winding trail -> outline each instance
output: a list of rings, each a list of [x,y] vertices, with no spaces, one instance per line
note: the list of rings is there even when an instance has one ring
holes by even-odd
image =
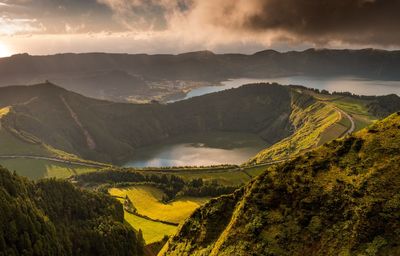
[[[344,111],[336,107],[334,107],[335,109],[345,116],[346,116],[346,117],[351,123],[351,127],[345,132],[343,136],[353,133],[355,130],[355,124],[354,120],[351,115],[350,115]]]

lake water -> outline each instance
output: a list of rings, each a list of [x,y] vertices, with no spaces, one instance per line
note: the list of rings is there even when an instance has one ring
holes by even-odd
[[[269,146],[268,144],[257,135],[244,133],[217,132],[211,133],[195,134],[179,137],[161,144],[148,147],[140,148],[132,159],[123,166],[128,167],[156,167],[179,166],[205,166],[225,164],[241,164],[245,162],[255,155],[261,150]]]
[[[203,166],[223,164],[239,164],[243,163],[263,149],[269,146],[264,141],[257,136],[252,134],[224,133],[210,133],[193,135],[182,137],[157,145],[150,147],[138,149],[134,157],[124,166],[131,167],[193,166]],[[284,85],[302,85],[308,87],[327,90],[331,92],[336,91],[341,92],[346,91],[362,95],[384,95],[393,93],[400,95],[400,81],[389,81],[369,80],[351,77],[322,78],[301,76],[294,76],[292,77],[286,77],[262,79],[251,79],[243,78],[224,81],[221,86],[208,86],[195,89],[190,92],[181,100],[206,94],[239,87],[244,84],[265,82],[270,83],[275,82]]]
[[[232,79],[222,82],[220,86],[208,86],[195,89],[188,93],[183,99],[187,99],[193,97],[224,90],[239,87],[242,85],[252,83],[270,83],[275,82],[284,85],[302,85],[307,87],[327,90],[331,92],[335,91],[340,92],[349,92],[361,95],[380,95],[395,94],[400,95],[400,81],[371,80],[353,77],[319,77],[297,76],[291,76],[289,77],[284,77],[260,79],[252,79],[246,78]]]

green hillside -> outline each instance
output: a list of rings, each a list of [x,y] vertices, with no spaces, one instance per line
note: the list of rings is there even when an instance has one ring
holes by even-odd
[[[290,121],[294,127],[293,133],[289,136],[262,151],[250,160],[248,164],[258,164],[260,163],[287,159],[303,153],[311,149],[324,144],[352,132],[360,130],[371,124],[380,117],[385,117],[394,112],[400,110],[400,97],[394,95],[374,97],[375,96],[363,96],[351,95],[347,93],[338,93],[330,94],[295,86],[292,98],[292,111],[290,117]],[[314,101],[303,104],[307,97],[298,93],[309,95]]]
[[[143,241],[141,235],[124,223],[124,219],[122,206],[114,199],[108,196],[80,190],[75,188],[70,183],[65,181],[45,180],[35,183],[10,172],[0,167],[0,205],[1,210],[0,219],[0,255],[8,256],[15,255],[120,255],[143,255]]]
[[[90,161],[84,160],[74,155],[62,151],[45,144],[33,136],[23,131],[18,130],[11,127],[2,119],[14,110],[10,107],[5,107],[0,110],[0,164],[10,170],[15,170],[19,174],[32,179],[38,179],[48,177],[64,178],[81,173],[96,171],[102,168],[102,164],[93,163]]]
[[[109,166],[82,160],[82,157],[117,163],[133,155],[137,147],[161,142],[172,137],[194,132],[225,131],[251,132],[265,139],[266,145],[275,144],[265,149],[248,162],[246,167],[232,166],[228,168],[213,167],[158,170],[144,170],[156,175],[169,174],[177,175],[187,181],[199,178],[209,182],[216,181],[220,184],[236,187],[246,183],[253,177],[263,171],[265,167],[251,165],[280,160],[286,160],[329,141],[342,136],[350,130],[351,126],[349,116],[354,120],[356,131],[376,120],[374,115],[383,116],[395,109],[399,109],[400,99],[396,96],[374,97],[357,96],[345,94],[328,94],[297,86],[286,87],[274,84],[255,84],[166,105],[158,104],[122,104],[90,99],[48,83],[35,86],[14,86],[0,89],[0,164],[32,179],[48,177],[66,178],[75,175],[99,170]],[[38,156],[65,160],[64,162],[31,158]]]
[[[283,164],[271,167],[245,187],[230,195],[211,200],[208,204],[196,210],[180,229],[176,235],[171,238],[161,255],[383,255],[400,255],[400,214],[400,176],[398,172],[400,164],[400,113],[396,113],[382,121],[377,122],[365,129],[343,139],[334,141]]]
[[[27,142],[40,143],[84,159],[119,164],[133,156],[138,148],[153,145],[181,135],[205,132],[243,132],[256,134],[266,141],[266,145],[277,144],[254,158],[252,162],[258,163],[281,158],[300,153],[338,137],[350,129],[348,114],[355,123],[356,130],[366,126],[377,116],[383,116],[400,109],[400,98],[396,96],[376,97],[325,94],[297,86],[282,86],[275,84],[252,84],[233,89],[189,99],[171,104],[127,104],[91,99],[63,89],[52,84],[47,83],[34,86],[15,86],[0,88],[0,108],[8,111],[1,118],[4,127],[14,135]]]
[[[4,124],[20,133],[28,134],[55,148],[77,155],[82,158],[105,162],[118,163],[133,155],[136,148],[161,142],[166,139],[174,136],[199,132],[214,131],[248,132],[258,134],[270,143],[274,143],[289,135],[290,124],[288,120],[290,113],[290,88],[277,85],[265,86],[261,85],[245,86],[239,89],[226,91],[203,96],[184,101],[166,105],[160,104],[124,104],[90,99],[49,84],[28,87],[14,87],[0,88],[0,107],[12,106],[11,112],[2,118]]]

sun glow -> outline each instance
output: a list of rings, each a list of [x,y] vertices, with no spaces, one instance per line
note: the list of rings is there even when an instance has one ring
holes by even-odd
[[[5,45],[1,43],[0,44],[0,57],[6,57],[11,56],[11,53],[8,47]]]

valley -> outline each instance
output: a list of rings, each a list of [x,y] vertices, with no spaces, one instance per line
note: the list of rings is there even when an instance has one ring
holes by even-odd
[[[400,0],[351,0],[343,1],[297,0],[83,0],[0,0],[0,256],[400,256],[400,32]]]
[[[241,188],[269,169],[282,165],[330,141],[344,137],[362,129],[400,106],[400,97],[385,97],[359,96],[346,93],[332,94],[300,86],[283,86],[276,84],[253,84],[167,104],[154,103],[148,104],[124,104],[87,98],[49,83],[30,87],[8,87],[0,89],[1,123],[0,138],[2,142],[0,149],[0,164],[17,173],[35,180],[46,178],[66,179],[84,190],[97,191],[111,195],[122,204],[125,222],[142,234],[145,244],[152,246],[180,231],[181,227],[192,214],[212,202],[213,198],[231,193]],[[390,109],[381,102],[391,102]],[[44,116],[43,111],[51,109]]]
[[[277,254],[282,255],[335,255],[342,253],[349,255],[356,255],[364,252],[379,251],[384,255],[397,255],[398,249],[398,193],[399,139],[400,112],[395,114],[341,140],[335,140],[285,163],[273,166],[241,189],[230,195],[217,198],[197,210],[180,228],[177,234],[170,239],[159,255],[246,255],[249,249],[257,255]]]

